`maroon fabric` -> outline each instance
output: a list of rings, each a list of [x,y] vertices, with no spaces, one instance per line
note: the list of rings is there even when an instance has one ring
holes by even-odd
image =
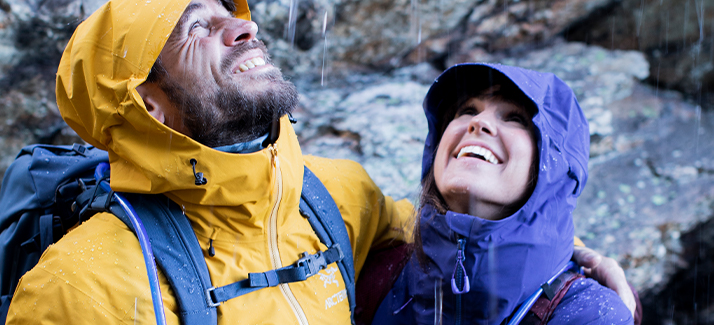
[[[633,286],[632,284],[628,282],[628,284],[630,287],[634,296],[636,303],[636,308],[634,316],[634,325],[639,325],[642,323],[643,311],[643,307],[641,302],[637,291]]]
[[[563,274],[556,279],[555,288],[555,295],[551,301],[544,294],[539,298],[530,310],[533,313],[540,319],[540,324],[545,325],[548,321],[558,305],[567,292],[571,285],[577,280],[584,277],[583,275],[572,272],[568,272]]]
[[[408,259],[409,254],[411,251],[411,245],[400,245],[398,246],[370,252],[360,273],[356,286],[356,306],[354,312],[355,323],[358,325],[364,325],[371,324],[378,307],[389,292],[402,270]]]

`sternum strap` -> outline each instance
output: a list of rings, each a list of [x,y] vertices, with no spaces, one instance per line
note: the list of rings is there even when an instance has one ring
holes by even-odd
[[[303,281],[316,274],[330,264],[340,261],[345,257],[339,245],[335,243],[328,250],[314,254],[303,253],[303,257],[298,260],[295,264],[281,268],[260,273],[249,273],[248,279],[236,282],[222,287],[214,288],[208,290],[209,298],[215,305],[262,288],[276,286],[280,284]]]

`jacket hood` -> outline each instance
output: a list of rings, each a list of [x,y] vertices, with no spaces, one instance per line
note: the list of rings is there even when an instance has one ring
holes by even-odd
[[[144,82],[172,31],[190,0],[110,0],[77,27],[64,52],[57,73],[57,102],[64,120],[88,143],[108,151],[111,167],[111,187],[117,191],[144,193],[170,193],[176,198],[189,203],[221,205],[234,205],[257,199],[248,195],[242,198],[228,197],[226,193],[249,193],[253,189],[261,189],[255,193],[264,193],[269,186],[262,183],[254,184],[245,180],[248,176],[235,173],[243,166],[250,166],[251,173],[265,175],[264,179],[270,179],[270,153],[265,150],[253,154],[235,155],[211,149],[166,126],[151,116],[136,88]],[[250,20],[250,13],[246,0],[235,0],[237,18]],[[279,142],[296,141],[290,125],[283,120]],[[196,170],[206,176],[209,183],[201,187],[195,185],[191,159],[197,159]],[[298,148],[289,154],[300,155]]]
[[[469,319],[485,324],[499,323],[570,259],[573,248],[573,234],[572,210],[587,180],[587,163],[589,155],[589,137],[588,124],[571,89],[553,74],[536,72],[514,67],[490,64],[460,64],[447,70],[435,80],[423,102],[429,128],[424,148],[422,178],[432,166],[437,146],[441,138],[439,127],[444,113],[462,91],[489,88],[493,76],[499,74],[517,86],[539,109],[533,118],[539,161],[537,184],[528,201],[514,214],[502,220],[492,221],[450,211],[443,215],[437,214],[434,208],[427,206],[421,212],[421,233],[424,251],[433,262],[424,277],[415,280],[410,286],[413,290],[425,290],[424,294],[433,296],[433,277],[445,277],[444,294],[451,293],[449,280],[455,268],[456,254],[456,238],[466,238],[466,245],[464,267],[470,279],[471,292],[463,296]]]

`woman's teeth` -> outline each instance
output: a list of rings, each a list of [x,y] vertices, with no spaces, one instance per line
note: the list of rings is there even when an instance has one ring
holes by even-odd
[[[462,148],[457,156],[457,159],[466,156],[479,158],[484,160],[493,164],[499,164],[499,161],[491,151],[485,148],[478,146],[468,146],[463,148]]]
[[[239,65],[238,68],[235,73],[243,72],[247,71],[256,67],[265,65],[266,63],[263,58],[257,57],[248,60]]]

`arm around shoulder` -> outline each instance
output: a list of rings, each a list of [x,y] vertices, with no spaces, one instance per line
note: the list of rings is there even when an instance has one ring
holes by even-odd
[[[634,324],[634,319],[631,312],[615,292],[599,284],[595,280],[585,278],[576,281],[570,288],[554,312],[548,324],[558,325],[563,324],[593,325],[598,324],[608,324],[625,325]]]

